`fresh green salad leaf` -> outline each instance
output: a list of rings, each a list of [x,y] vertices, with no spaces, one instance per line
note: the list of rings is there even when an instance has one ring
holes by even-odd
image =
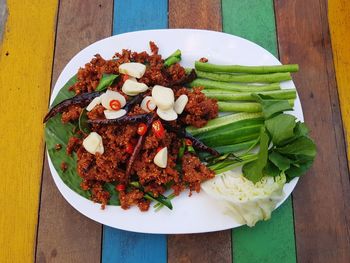
[[[262,128],[260,134],[260,147],[258,155],[258,159],[252,162],[243,165],[242,170],[245,177],[255,183],[261,180],[264,175],[263,170],[267,163],[268,157],[269,136],[266,132],[265,128]]]
[[[284,141],[294,136],[294,129],[296,125],[295,120],[297,119],[293,116],[288,114],[280,114],[276,116],[265,121],[265,125],[268,131],[271,135],[273,144],[278,145],[279,145]]]
[[[95,90],[97,91],[101,91],[105,90],[110,86],[111,86],[114,81],[119,75],[111,74],[103,74],[102,78],[101,78],[99,83]]]
[[[280,113],[284,111],[290,110],[294,109],[293,108],[288,101],[289,100],[283,100],[273,99],[273,97],[267,95],[259,94],[255,94],[251,95],[262,105],[262,111],[265,118],[266,119],[270,118],[271,117],[277,113]]]
[[[269,159],[273,165],[279,169],[279,170],[284,172],[285,171],[290,168],[292,161],[286,157],[275,151],[272,151],[269,155]]]

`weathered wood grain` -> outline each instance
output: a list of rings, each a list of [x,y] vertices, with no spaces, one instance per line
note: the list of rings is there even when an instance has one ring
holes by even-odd
[[[231,237],[231,230],[201,234],[175,235],[168,235],[168,263],[187,262],[232,262]],[[195,1],[185,0],[187,1],[175,0],[169,0],[169,28],[195,28],[222,31],[221,6],[221,2],[217,0],[213,1],[207,0]]]
[[[222,31],[221,1],[217,0],[201,0],[197,1],[185,0],[169,0],[169,28],[187,28],[204,29]]]
[[[329,2],[328,15],[329,19],[329,23],[333,53],[333,57],[335,68],[337,83],[340,105],[342,116],[347,146],[347,153],[348,159],[350,162],[350,93],[350,89],[348,88],[350,81],[350,50],[349,46],[350,40],[350,36],[349,32],[350,26],[350,21],[349,17],[350,13],[350,2],[346,0],[334,0]]]
[[[54,28],[58,0],[50,1],[40,0],[33,2],[27,0],[23,1],[7,0],[7,7],[2,0],[0,24],[2,37],[0,41],[0,84],[1,94],[0,107],[1,115],[0,144],[1,190],[0,205],[1,209],[0,216],[0,262],[33,262],[34,257],[37,215],[39,204],[40,182],[44,147],[43,138],[42,117],[47,108],[54,43]]]
[[[290,198],[272,214],[272,218],[266,222],[260,222],[253,228],[245,227],[241,227],[232,231],[233,255],[234,262],[239,263],[262,262],[282,262],[287,263],[296,261],[294,231],[293,210],[291,198]],[[277,41],[273,1],[269,0],[254,0],[250,1],[230,0],[223,0],[223,28],[225,32],[240,36],[255,42],[269,51],[278,58]]]
[[[131,263],[135,262],[152,263],[165,263],[167,260],[167,252],[166,235],[155,235],[129,232],[108,227],[103,227],[102,258],[102,263],[119,262]],[[166,0],[149,1],[145,5],[145,1],[139,0],[123,1],[114,1],[113,28],[113,34],[118,34],[130,31],[152,29],[159,29],[166,28],[168,23],[167,14],[168,4]]]
[[[297,252],[298,262],[350,262],[350,196],[349,173],[347,165],[345,145],[340,112],[327,19],[327,1],[323,0],[295,1],[289,1],[275,0],[280,57],[284,63],[299,63],[301,72],[295,75],[295,80],[303,106],[305,119],[311,129],[311,135],[315,139],[318,150],[318,155],[312,169],[300,181],[293,195]]]
[[[101,250],[101,239],[102,229],[101,225],[90,220],[72,208],[62,197],[54,183],[49,170],[48,165],[45,159],[42,183],[41,202],[37,243],[36,262],[100,262]],[[83,0],[78,1],[74,0],[60,0],[57,29],[54,62],[52,78],[52,84],[54,84],[58,76],[65,65],[78,51],[90,44],[98,40],[111,35],[112,27],[112,20],[113,0],[103,0],[99,1],[91,0],[87,1]],[[45,88],[49,90],[48,84]]]

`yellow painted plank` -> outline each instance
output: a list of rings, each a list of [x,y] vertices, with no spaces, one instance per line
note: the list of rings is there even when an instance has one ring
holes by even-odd
[[[349,89],[350,81],[350,50],[349,46],[350,40],[350,36],[349,32],[350,26],[350,0],[333,0],[328,2],[329,8],[328,12],[332,46],[333,52],[333,58],[335,66],[336,76],[341,110],[345,132],[345,137],[347,142],[348,160],[350,160],[350,87]]]
[[[8,15],[0,50],[0,87],[1,91],[0,108],[0,176],[1,180],[0,215],[0,262],[33,262],[34,258],[36,228],[40,186],[40,181],[44,150],[42,117],[47,109],[50,86],[51,70],[53,55],[56,12],[59,0],[7,0]]]

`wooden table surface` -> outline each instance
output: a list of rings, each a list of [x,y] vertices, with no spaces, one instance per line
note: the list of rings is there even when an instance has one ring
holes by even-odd
[[[350,92],[348,86],[350,82],[350,2],[346,0],[303,0],[173,0],[131,1],[113,0],[38,0],[32,1],[0,0],[0,86],[1,90],[0,109],[1,114],[0,145],[1,188],[0,199],[0,262],[224,262],[246,263],[263,262],[350,262],[350,194],[349,171],[350,116]],[[274,213],[270,221],[259,223],[254,228],[242,227],[236,229],[212,233],[183,235],[156,235],[133,233],[110,228],[90,220],[80,214],[65,201],[53,183],[44,153],[43,127],[42,120],[48,106],[50,90],[64,66],[79,50],[98,40],[112,35],[130,31],[161,28],[197,28],[221,31],[240,36],[253,41],[270,51],[284,63],[298,63],[301,71],[293,76],[302,102],[305,118],[318,149],[317,158],[311,170],[301,179],[291,197]]]

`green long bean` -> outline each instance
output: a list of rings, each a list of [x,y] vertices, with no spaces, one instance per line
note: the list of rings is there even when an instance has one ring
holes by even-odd
[[[243,73],[264,74],[268,73],[287,72],[296,72],[299,70],[299,66],[296,64],[279,65],[263,66],[253,66],[231,65],[220,65],[208,63],[204,63],[196,60],[195,65],[196,70],[208,72],[216,72],[239,73]]]
[[[277,73],[261,74],[235,74],[221,73],[217,73],[205,72],[196,70],[196,73],[199,78],[204,78],[219,81],[230,82],[253,83],[257,82],[258,83],[271,83],[280,82],[284,81],[291,80],[291,74],[288,72]]]
[[[255,101],[255,98],[251,95],[255,92],[230,92],[218,90],[210,90],[212,89],[205,90],[205,89],[201,91],[208,97],[213,98],[214,98],[220,101]],[[284,89],[282,90],[272,91],[268,91],[256,92],[256,93],[270,96],[274,99],[295,99],[296,97],[296,90],[294,89]]]
[[[196,87],[201,86],[207,89],[218,89],[235,91],[242,92],[258,92],[262,91],[279,90],[280,88],[280,84],[278,83],[274,83],[266,85],[254,85],[240,84],[217,81],[206,79],[197,78],[188,85],[191,87]]]

